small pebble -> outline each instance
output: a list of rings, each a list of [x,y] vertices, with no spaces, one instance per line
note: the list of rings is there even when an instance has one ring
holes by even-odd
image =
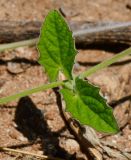
[[[11,73],[16,74],[23,72],[23,70],[20,65],[19,63],[8,62],[7,66],[7,70]]]
[[[23,142],[27,141],[27,138],[20,136],[19,135],[18,139]]]

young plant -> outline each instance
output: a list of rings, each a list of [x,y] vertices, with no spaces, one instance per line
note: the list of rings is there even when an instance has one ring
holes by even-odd
[[[73,76],[72,71],[75,57],[77,53],[75,46],[74,40],[72,37],[72,33],[69,28],[62,16],[56,11],[51,11],[46,18],[41,31],[40,39],[38,43],[38,49],[40,53],[39,63],[43,66],[49,77],[50,81],[57,81],[59,76],[59,72],[62,72],[65,76],[67,80],[60,90],[61,95],[62,94],[66,104],[66,111],[70,112],[73,118],[77,120],[84,125],[88,125],[94,128],[99,131],[112,133],[116,133],[119,130],[111,109],[106,103],[105,99],[99,95],[99,88],[94,86],[87,81],[83,80],[82,75],[77,76]],[[69,84],[69,86],[65,85]]]
[[[89,82],[85,78],[90,75],[101,69],[102,69],[115,62],[126,55],[130,53],[131,49],[130,48],[108,60],[107,60],[84,72],[79,75],[74,75],[72,73],[75,57],[77,53],[74,40],[72,36],[72,33],[69,28],[65,21],[58,11],[54,10],[49,12],[42,27],[39,41],[37,45],[40,55],[38,62],[42,65],[46,72],[48,76],[51,83],[46,85],[40,86],[36,88],[19,93],[15,95],[10,96],[0,99],[0,104],[2,104],[21,97],[29,95],[36,92],[56,87],[61,86],[60,93],[62,95],[66,105],[66,111],[70,113],[72,117],[78,121],[83,125],[88,125],[101,132],[112,133],[117,133],[119,130],[117,123],[113,115],[112,109],[107,104],[105,99],[99,93],[100,89]],[[59,81],[59,73],[62,72],[67,79],[63,81]]]

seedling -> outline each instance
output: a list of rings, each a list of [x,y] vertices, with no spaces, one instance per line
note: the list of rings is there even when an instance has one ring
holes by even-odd
[[[100,64],[99,64],[92,68],[78,75],[73,75],[73,67],[75,58],[77,51],[75,48],[75,43],[70,30],[67,24],[64,19],[58,11],[54,10],[50,11],[46,18],[44,23],[42,26],[39,41],[37,45],[40,55],[38,62],[42,65],[46,72],[49,78],[50,83],[46,85],[40,86],[36,88],[21,92],[21,93],[3,98],[0,99],[0,104],[2,104],[21,97],[29,95],[33,93],[52,88],[56,87],[60,87],[59,91],[63,98],[65,102],[66,106],[66,112],[69,112],[73,118],[83,125],[88,125],[101,132],[112,133],[117,133],[119,130],[117,123],[113,115],[113,112],[110,106],[108,106],[105,99],[99,93],[100,89],[89,82],[89,81],[85,80],[86,77],[89,76],[99,70],[102,69],[115,62],[126,55],[130,54],[131,50],[130,48],[108,60],[104,61]],[[59,73],[64,74],[66,80],[60,81],[59,77]]]

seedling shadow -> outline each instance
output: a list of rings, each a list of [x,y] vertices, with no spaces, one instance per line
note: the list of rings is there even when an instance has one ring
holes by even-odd
[[[15,115],[15,119],[14,120],[18,127],[17,128],[24,136],[28,138],[29,141],[33,141],[35,142],[39,137],[41,145],[41,146],[44,153],[45,154],[62,158],[67,159],[72,159],[73,156],[75,159],[74,155],[70,155],[69,153],[59,146],[59,141],[58,136],[62,130],[62,128],[60,131],[56,132],[52,132],[49,128],[44,116],[43,112],[39,109],[37,107],[29,97],[24,97],[22,98],[21,98],[16,109]]]

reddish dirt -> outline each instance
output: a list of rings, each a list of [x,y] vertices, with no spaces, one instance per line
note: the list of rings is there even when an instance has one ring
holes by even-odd
[[[85,159],[83,154],[82,154],[78,143],[65,127],[64,123],[59,113],[56,103],[55,95],[52,90],[47,90],[49,91],[36,93],[28,97],[8,103],[8,104],[0,106],[0,146],[11,147],[39,154],[51,155],[55,157],[59,157],[67,159]],[[114,1],[110,0],[105,1],[99,0],[94,1],[88,0],[74,0],[70,1],[50,0],[51,1],[43,0],[35,0],[31,1],[21,0],[22,1],[14,0],[0,0],[0,20],[42,20],[50,9],[55,8],[62,8],[68,19],[74,20],[99,21],[131,21],[131,12],[130,8],[131,4],[129,0],[118,0]],[[115,135],[103,137],[104,135],[98,133],[98,136],[103,139],[116,145],[120,150],[124,150],[131,154],[131,74],[131,57],[127,57],[119,63],[101,71],[88,78],[89,80],[100,87],[103,94],[109,103],[119,101],[121,98],[121,103],[114,105],[114,113],[121,129],[121,132]],[[42,68],[36,62],[38,57],[38,53],[35,47],[21,47],[23,48],[18,48],[12,51],[7,51],[0,54],[0,97],[2,97],[17,93],[26,89],[32,88],[48,82],[47,77]],[[111,56],[115,53],[102,50],[90,49],[80,50],[76,60],[81,63],[76,65],[75,72],[78,73]],[[33,160],[38,159],[19,154],[0,152],[0,160],[24,160],[31,159]]]

